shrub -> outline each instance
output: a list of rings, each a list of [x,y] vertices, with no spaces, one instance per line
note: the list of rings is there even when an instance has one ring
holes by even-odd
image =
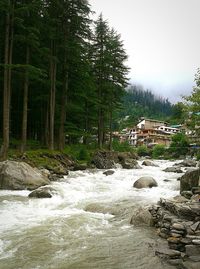
[[[137,154],[140,156],[148,156],[149,155],[149,151],[146,145],[142,145],[138,147],[137,150]]]
[[[179,134],[175,134],[172,138],[172,141],[169,148],[169,153],[172,154],[173,157],[177,158],[181,156],[185,156],[189,151],[189,142],[187,136],[182,133],[177,133]]]
[[[78,155],[78,160],[88,160],[89,159],[89,155],[87,150],[85,148],[81,148]]]
[[[164,155],[165,153],[165,146],[163,145],[156,145],[153,147],[152,154],[153,158],[158,158]]]
[[[128,141],[123,142],[121,143],[117,140],[115,140],[117,139],[113,140],[112,147],[114,151],[123,152],[129,152],[135,150],[129,145]]]

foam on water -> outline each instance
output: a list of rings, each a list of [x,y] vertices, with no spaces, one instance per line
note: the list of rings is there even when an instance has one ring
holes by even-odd
[[[128,170],[119,168],[115,169],[115,173],[110,176],[105,176],[102,170],[72,172],[61,181],[52,183],[58,194],[49,199],[32,199],[28,198],[29,191],[0,191],[0,232],[1,236],[0,245],[0,255],[1,259],[5,258],[5,253],[12,256],[18,246],[19,242],[13,248],[9,249],[13,236],[17,234],[24,234],[28,229],[42,226],[43,222],[52,226],[52,231],[49,236],[58,243],[58,237],[62,246],[63,242],[63,227],[66,227],[74,237],[79,238],[84,235],[84,240],[92,233],[98,235],[104,233],[111,228],[114,222],[110,221],[115,217],[111,211],[105,212],[100,210],[96,212],[85,210],[88,205],[101,205],[116,209],[122,207],[123,210],[126,205],[137,204],[142,204],[146,205],[157,202],[161,196],[167,198],[178,195],[179,182],[176,181],[180,174],[168,173],[161,171],[165,168],[173,165],[173,162],[165,161],[157,161],[158,167],[143,167],[143,169],[138,169]],[[133,184],[140,176],[151,176],[155,178],[158,183],[158,187],[149,189],[137,189],[133,188]],[[122,231],[131,227],[126,223],[121,225]],[[86,249],[87,245],[80,245],[80,248]],[[62,250],[58,250],[58,256],[61,256]],[[167,182],[163,180],[170,180]]]

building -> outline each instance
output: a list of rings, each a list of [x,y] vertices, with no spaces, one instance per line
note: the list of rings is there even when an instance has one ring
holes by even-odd
[[[167,125],[167,123],[162,121],[152,119],[142,118],[141,117],[141,121],[137,124],[137,128],[140,129],[153,129],[162,125],[165,125],[163,126]]]
[[[135,146],[141,145],[145,145],[151,147],[158,144],[169,146],[171,142],[171,136],[179,132],[180,132],[180,125],[178,129],[173,126],[168,126],[166,122],[157,120],[151,119],[142,118],[140,122],[138,123],[136,127],[123,129],[120,135],[120,142],[123,142],[128,141],[130,145]]]

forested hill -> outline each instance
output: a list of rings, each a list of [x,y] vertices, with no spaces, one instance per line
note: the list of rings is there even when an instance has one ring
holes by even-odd
[[[161,119],[166,120],[172,113],[172,105],[169,101],[169,100],[162,97],[156,95],[150,90],[144,90],[142,86],[138,85],[131,85],[126,91],[124,96],[123,98],[123,102],[122,109],[119,116],[121,119],[127,117],[125,116],[129,116],[127,119],[126,123],[128,126],[130,122],[131,125],[135,124],[140,117],[148,117],[156,119]]]

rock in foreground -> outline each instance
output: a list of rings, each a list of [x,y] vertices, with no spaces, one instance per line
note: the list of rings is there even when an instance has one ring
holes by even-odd
[[[13,190],[26,190],[24,189],[32,190],[36,189],[41,186],[48,185],[50,182],[46,176],[38,169],[37,168],[33,168],[29,165],[28,164],[23,162],[9,161],[5,161],[0,163],[0,189]]]
[[[148,188],[157,187],[158,185],[156,181],[153,177],[142,177],[138,179],[133,185],[133,187],[140,189],[141,188]]]
[[[198,187],[199,185],[200,169],[196,169],[196,170],[186,172],[180,179],[180,192],[187,191],[191,191],[193,187]]]

